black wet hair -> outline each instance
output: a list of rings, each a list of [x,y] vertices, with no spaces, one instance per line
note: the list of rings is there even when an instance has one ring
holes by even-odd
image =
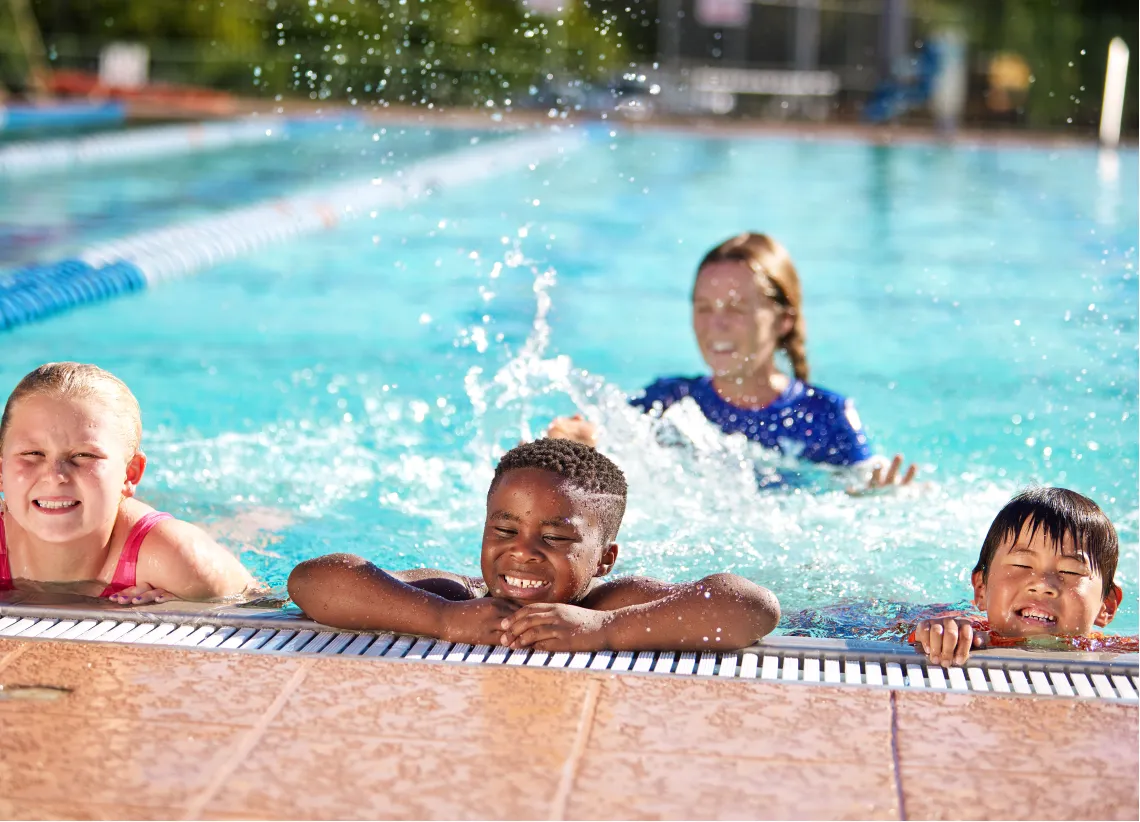
[[[1100,574],[1103,581],[1103,596],[1112,592],[1119,555],[1119,540],[1116,530],[1107,516],[1092,500],[1071,490],[1053,487],[1031,487],[1017,495],[1006,504],[992,523],[984,541],[974,573],[980,572],[987,578],[995,556],[1002,544],[1016,542],[1027,522],[1031,522],[1030,539],[1043,529],[1048,542],[1060,553],[1066,535],[1086,555],[1092,571]]]
[[[615,463],[592,447],[565,439],[544,438],[532,442],[520,444],[503,455],[498,464],[488,492],[490,494],[504,475],[511,470],[530,468],[545,470],[562,476],[570,486],[583,492],[601,497],[601,518],[607,544],[616,538],[625,511],[628,487],[623,473]]]

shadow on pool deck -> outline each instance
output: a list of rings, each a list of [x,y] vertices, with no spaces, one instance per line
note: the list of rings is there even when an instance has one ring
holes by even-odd
[[[430,665],[399,661],[216,654],[157,648],[0,639],[0,695],[18,685],[72,689],[54,699],[0,698],[0,818],[930,818],[1137,819],[1138,706],[1087,701],[879,691],[497,667]]]

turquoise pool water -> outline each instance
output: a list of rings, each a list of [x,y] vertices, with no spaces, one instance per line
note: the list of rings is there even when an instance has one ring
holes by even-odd
[[[0,268],[55,260],[97,243],[140,231],[162,227],[294,193],[299,190],[384,175],[419,159],[499,136],[465,130],[412,128],[398,124],[370,125],[363,122],[295,121],[283,130],[275,119],[267,129],[281,136],[257,144],[237,145],[224,150],[176,154],[146,163],[76,166],[63,173],[0,175]]]
[[[604,424],[605,446],[631,477],[631,498],[618,570],[681,579],[728,568],[773,588],[788,612],[872,599],[867,625],[881,624],[898,604],[960,601],[987,525],[1006,499],[1030,481],[1067,485],[1098,500],[1120,528],[1125,606],[1113,629],[1137,632],[1138,495],[1137,156],[1122,154],[1116,182],[1101,180],[1095,150],[871,145],[853,142],[602,133],[560,164],[456,189],[172,283],[5,334],[0,387],[5,392],[30,368],[49,359],[88,358],[128,380],[143,405],[150,467],[143,487],[153,504],[207,522],[258,574],[279,586],[296,560],[333,550],[356,551],[389,566],[436,565],[476,573],[484,492],[497,454],[576,406]],[[690,333],[687,300],[695,264],[710,245],[744,228],[768,231],[789,246],[803,276],[813,379],[854,398],[877,451],[900,451],[923,465],[925,485],[907,493],[852,500],[826,474],[806,469],[802,488],[756,492],[752,463],[783,471],[796,469],[720,435],[682,407],[676,421],[695,443],[691,450],[658,447],[649,421],[625,407],[625,397],[661,374],[700,374],[702,364]],[[68,192],[53,220],[121,196],[121,171],[56,182]],[[199,158],[195,180],[207,190],[233,177],[233,157]],[[315,180],[297,163],[262,169],[276,190]],[[343,149],[315,138],[304,150],[330,156],[338,181],[355,168]],[[466,132],[443,146],[436,131],[394,156],[419,157],[470,141]],[[126,202],[122,233],[151,221]],[[6,188],[0,196],[0,222],[17,207]],[[191,209],[215,207],[176,187]],[[128,175],[146,181],[156,168],[139,164]]]

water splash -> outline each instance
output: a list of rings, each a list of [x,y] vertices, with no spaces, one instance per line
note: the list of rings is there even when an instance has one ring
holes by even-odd
[[[575,367],[568,356],[551,352],[550,315],[557,287],[556,271],[535,267],[515,246],[492,271],[494,277],[530,277],[535,303],[529,331],[516,352],[497,339],[480,350],[479,339],[487,340],[485,321],[457,332],[454,345],[466,353],[462,392],[454,402],[441,398],[391,390],[365,375],[305,374],[288,387],[287,407],[318,408],[251,433],[199,438],[168,429],[148,438],[158,501],[209,523],[246,549],[245,561],[272,584],[280,585],[296,561],[335,549],[357,552],[386,567],[433,566],[476,574],[487,487],[499,456],[521,440],[534,438],[570,403],[600,427],[601,449],[623,468],[631,488],[617,572],[684,581],[722,570],[738,573],[777,591],[792,630],[853,636],[881,635],[914,607],[960,600],[969,593],[968,574],[990,520],[1018,486],[982,466],[959,476],[928,478],[920,488],[868,498],[852,498],[843,493],[844,480],[833,472],[765,449],[739,435],[725,436],[689,399],[679,402],[658,419],[629,406],[626,393],[599,376]],[[1137,517],[1121,522],[1122,568],[1136,565]],[[335,397],[335,416],[320,414],[329,397]],[[286,512],[291,519],[274,521],[272,511]]]

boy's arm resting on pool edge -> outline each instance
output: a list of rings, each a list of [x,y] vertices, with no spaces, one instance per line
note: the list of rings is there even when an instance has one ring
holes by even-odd
[[[741,577],[721,572],[691,583],[672,584],[645,578],[630,578],[607,583],[596,588],[578,605],[545,604],[525,606],[510,618],[511,647],[532,647],[538,650],[736,650],[750,646],[774,629],[780,617],[779,602],[772,592]]]
[[[501,636],[501,620],[515,610],[515,606],[500,600],[477,596],[470,578],[448,572],[426,569],[390,573],[358,556],[347,554],[332,554],[300,563],[290,574],[288,588],[290,596],[306,615],[318,622],[338,628],[354,630],[379,630],[428,636],[455,642],[498,644]]]

